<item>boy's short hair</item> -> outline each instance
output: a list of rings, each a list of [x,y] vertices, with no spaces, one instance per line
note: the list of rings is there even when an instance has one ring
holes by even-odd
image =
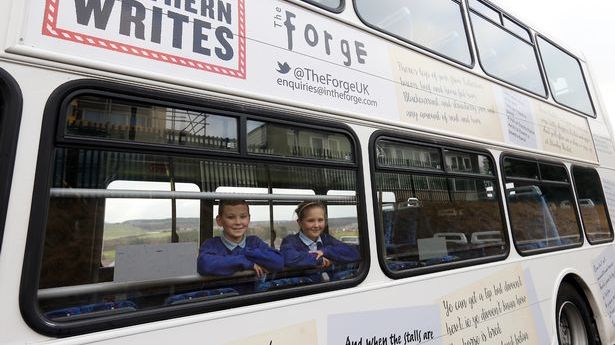
[[[245,205],[249,212],[249,204],[244,200],[220,200],[219,203],[218,212],[218,216],[221,216],[223,213],[225,205],[226,206],[230,206]]]

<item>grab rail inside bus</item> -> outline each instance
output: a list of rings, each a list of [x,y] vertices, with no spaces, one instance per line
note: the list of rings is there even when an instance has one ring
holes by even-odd
[[[83,188],[50,188],[50,196],[58,198],[74,198],[78,197],[93,198],[138,198],[161,199],[216,199],[239,200],[276,200],[281,201],[285,200],[292,201],[300,200],[319,201],[356,201],[356,197],[352,195],[327,195],[293,194],[270,194],[248,193],[231,193],[209,192],[175,191],[155,191],[133,190],[92,189]]]
[[[219,283],[232,280],[234,284],[239,280],[244,280],[244,282],[254,282],[255,272],[251,270],[247,270],[235,273],[231,276],[225,277],[194,275],[189,275],[158,279],[138,281],[122,282],[105,282],[85,284],[70,286],[64,286],[51,288],[39,289],[37,295],[39,300],[43,300],[96,293],[105,293],[120,292],[144,288],[188,284],[202,282],[215,282]],[[310,269],[306,270],[296,269],[288,269],[272,275],[272,279],[296,276],[307,276],[314,273],[321,273],[320,269]]]
[[[38,299],[49,299],[69,296],[72,295],[80,295],[94,293],[104,293],[159,286],[185,284],[199,282],[213,281],[220,278],[208,276],[201,276],[199,274],[151,280],[127,282],[104,282],[78,285],[39,289],[38,294]],[[254,275],[254,271],[243,271],[233,275],[234,278]]]

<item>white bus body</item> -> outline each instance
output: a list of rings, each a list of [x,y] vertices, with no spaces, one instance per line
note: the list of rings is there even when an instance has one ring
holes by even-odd
[[[479,3],[524,27],[490,3],[448,1],[459,8],[459,19],[466,30],[469,61],[444,56],[436,50],[441,41],[417,42],[381,29],[426,15],[406,6],[379,21],[360,14],[363,1],[345,1],[343,8],[329,11],[325,2],[268,0],[170,1],[132,0],[7,0],[0,2],[0,127],[4,173],[10,183],[0,195],[6,214],[0,236],[0,291],[5,301],[0,312],[0,344],[169,343],[242,344],[556,344],[570,340],[572,344],[615,344],[614,288],[615,258],[610,213],[615,215],[615,155],[610,126],[583,61],[580,65],[590,98],[589,109],[556,102],[568,91],[549,91],[541,54],[536,57],[545,95],[506,79],[483,63],[489,53],[476,48],[477,40],[468,30],[479,32]],[[347,245],[359,247],[361,258],[349,276],[308,284],[293,282],[291,286],[173,304],[169,298],[203,289],[224,294],[221,283],[198,276],[194,267],[166,258],[154,265],[169,265],[169,273],[153,273],[155,278],[131,279],[130,273],[152,268],[128,268],[128,278],[118,279],[119,250],[106,262],[101,244],[88,247],[75,239],[89,231],[95,243],[115,243],[105,229],[126,220],[167,219],[152,208],[147,217],[122,218],[122,205],[112,222],[110,200],[124,199],[145,205],[150,199],[194,202],[185,216],[173,216],[173,222],[203,217],[188,253],[218,231],[212,226],[219,198],[250,199],[253,223],[270,230],[258,235],[279,249],[283,226],[294,225],[293,210],[299,200],[323,200],[329,204],[329,231]],[[147,107],[162,109],[163,128],[169,128],[171,110],[185,111],[188,117],[202,114],[203,131],[185,128],[160,142],[140,113]],[[249,146],[260,124],[299,142],[308,137],[310,151],[278,152],[275,146]],[[76,120],[101,100],[127,118],[126,138],[111,137],[111,112]],[[534,54],[551,41],[526,28]],[[170,183],[158,177],[168,175],[172,186],[164,190],[130,185],[136,181]],[[539,216],[541,235],[522,235],[528,220]],[[116,170],[91,172],[111,158],[116,159]],[[127,302],[88,314],[85,306]],[[185,133],[203,140],[199,148],[181,138]],[[181,169],[202,172],[193,183]],[[602,228],[590,228],[589,217],[601,218]],[[399,239],[399,230],[415,232],[413,239]],[[586,171],[596,171],[600,179],[580,179]],[[128,183],[128,187],[106,188],[112,180]],[[268,185],[258,173],[271,168]],[[189,274],[175,274],[175,265],[188,268]],[[214,188],[190,187],[208,180]],[[218,171],[216,177],[203,177],[208,168]],[[89,262],[90,268],[75,268],[78,262]],[[540,172],[537,176],[523,175],[532,168]],[[459,33],[454,32],[440,40],[456,39]],[[423,191],[413,184],[427,180]],[[429,236],[417,234],[432,226]],[[223,135],[206,136],[207,129]],[[66,317],[51,316],[63,309]],[[561,231],[563,222],[573,230]]]

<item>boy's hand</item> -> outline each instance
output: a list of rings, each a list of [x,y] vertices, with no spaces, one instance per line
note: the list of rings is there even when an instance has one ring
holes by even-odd
[[[310,252],[314,254],[315,254],[317,260],[321,258],[324,254],[322,250],[319,250],[315,251]]]
[[[254,264],[253,269],[258,277],[260,278],[265,275],[265,274],[269,272],[263,267],[257,264]]]

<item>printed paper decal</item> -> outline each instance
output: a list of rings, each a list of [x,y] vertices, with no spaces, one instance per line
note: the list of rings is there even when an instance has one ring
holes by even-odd
[[[244,0],[193,1],[103,0],[47,0],[42,31],[43,35],[109,50],[196,69],[244,79],[246,75],[245,11]]]

